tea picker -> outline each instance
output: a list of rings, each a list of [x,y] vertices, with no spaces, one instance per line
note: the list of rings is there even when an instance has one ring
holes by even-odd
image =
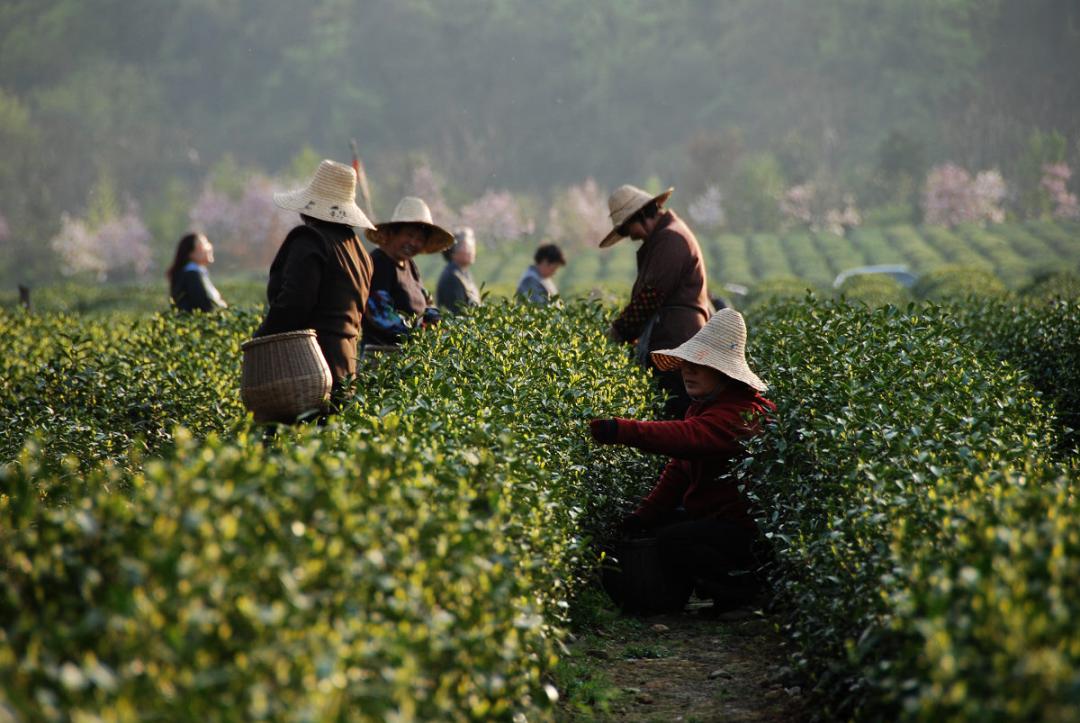
[[[608,334],[614,342],[633,344],[638,362],[652,371],[662,389],[670,395],[664,406],[664,417],[672,419],[681,419],[690,403],[676,372],[659,368],[650,360],[650,351],[675,347],[687,341],[705,325],[713,310],[707,291],[707,276],[702,251],[692,231],[676,213],[663,207],[674,191],[672,187],[657,195],[628,184],[617,188],[607,200],[613,229],[600,241],[600,248],[611,247],[626,237],[642,243],[636,253],[637,273],[628,303],[611,323]]]
[[[357,174],[351,166],[323,159],[306,188],[274,195],[275,205],[299,213],[301,223],[289,232],[271,264],[267,289],[268,310],[253,339],[244,345],[244,364],[241,395],[258,422],[293,422],[300,416],[329,410],[330,399],[340,391],[345,379],[355,374],[357,342],[372,275],[372,261],[355,230],[376,228],[355,202]]]
[[[453,246],[455,240],[452,234],[434,221],[428,205],[419,197],[407,196],[398,203],[390,219],[365,232],[366,238],[377,246],[371,253],[372,265],[371,292],[363,320],[363,345],[396,346],[413,330],[438,323],[440,316],[433,299],[424,287],[414,257],[418,254],[438,253]]]
[[[745,359],[746,327],[741,313],[723,308],[698,332],[677,348],[652,351],[652,361],[661,371],[677,371],[692,402],[682,421],[640,421],[620,418],[591,420],[590,433],[599,444],[621,444],[670,457],[653,489],[621,525],[626,539],[611,545],[617,566],[604,570],[605,587],[622,609],[631,612],[661,612],[681,609],[693,591],[721,606],[747,589],[747,580],[753,583],[767,552],[746,498],[731,475],[743,455],[743,440],[762,431],[762,425],[777,408],[763,394],[768,386],[750,369]]]

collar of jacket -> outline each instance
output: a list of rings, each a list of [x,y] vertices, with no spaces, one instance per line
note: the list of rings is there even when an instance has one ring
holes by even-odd
[[[647,250],[651,251],[655,247],[662,232],[676,222],[677,218],[673,210],[668,209],[661,213],[655,226],[652,231],[643,241],[641,246],[638,250],[639,257],[643,256]]]
[[[691,404],[685,417],[695,416],[714,404],[718,402],[729,402],[750,399],[757,399],[759,395],[756,391],[745,385],[737,382],[729,382],[725,388],[698,399],[691,398]]]
[[[372,256],[381,255],[387,257],[385,258],[398,269],[405,269],[408,264],[408,260],[400,260],[393,257],[381,248],[377,247],[372,252]]]

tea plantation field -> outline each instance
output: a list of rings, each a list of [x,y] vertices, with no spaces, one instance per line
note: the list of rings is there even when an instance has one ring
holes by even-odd
[[[0,595],[0,716],[21,720],[115,720],[548,719],[555,715],[555,669],[576,596],[596,578],[592,545],[651,483],[658,460],[632,451],[592,445],[586,421],[595,416],[651,417],[659,401],[648,380],[603,334],[611,309],[583,301],[539,308],[496,301],[417,336],[401,353],[362,370],[345,410],[329,425],[282,430],[270,439],[249,423],[238,400],[239,347],[259,321],[257,312],[240,308],[212,316],[0,313]],[[1072,720],[1080,716],[1080,515],[1077,427],[1080,407],[1080,301],[1034,296],[948,300],[882,307],[811,297],[756,307],[749,317],[751,363],[770,384],[780,411],[739,472],[778,554],[772,582],[793,660],[822,717],[984,720]]]
[[[727,296],[722,284],[733,283],[753,287],[764,281],[779,279],[796,280],[796,286],[828,289],[841,271],[862,265],[904,264],[920,275],[948,266],[976,269],[1000,278],[1008,288],[1020,288],[1041,272],[1060,270],[1080,271],[1080,223],[1040,221],[983,227],[971,226],[954,230],[906,225],[856,229],[847,238],[826,232],[792,231],[780,234],[720,235],[698,232],[714,293]],[[636,243],[628,240],[608,249],[570,252],[568,265],[555,279],[566,294],[584,294],[597,288],[626,293],[634,279]],[[475,279],[498,294],[512,293],[522,272],[529,265],[534,248],[507,244],[492,250],[481,245],[473,272]],[[439,256],[418,259],[425,278],[431,279],[432,288],[443,261]]]
[[[1080,222],[1033,221],[987,227],[961,227],[955,230],[904,225],[855,229],[847,238],[823,232],[793,231],[782,234],[699,234],[713,294],[736,306],[751,306],[777,296],[800,298],[809,288],[824,296],[839,293],[873,303],[904,304],[911,300],[936,299],[966,294],[1001,295],[1043,283],[1049,274],[1066,274],[1072,287],[1080,286]],[[31,301],[37,310],[79,313],[109,313],[165,310],[169,304],[163,280],[155,279],[147,282],[91,285],[75,282],[34,288]],[[565,297],[589,295],[611,301],[628,294],[636,272],[636,242],[625,241],[611,248],[567,249],[569,263],[554,279]],[[492,296],[512,296],[522,273],[532,261],[533,243],[505,243],[493,249],[481,245],[472,273],[477,283]],[[212,275],[224,298],[233,306],[262,304],[265,298],[265,275],[219,273],[215,266]],[[841,270],[876,264],[904,264],[921,279],[911,290],[882,276],[853,278],[835,293],[831,285]],[[445,261],[440,253],[416,257],[427,289],[433,293]],[[0,289],[0,308],[14,308],[18,303],[17,292]],[[744,298],[732,294],[725,284],[749,286],[749,295]]]

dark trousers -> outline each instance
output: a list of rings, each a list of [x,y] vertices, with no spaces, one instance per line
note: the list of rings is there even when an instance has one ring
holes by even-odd
[[[356,374],[356,339],[320,332],[317,335],[317,342],[330,369],[332,380],[330,412],[334,414],[340,406],[344,389],[344,380]]]
[[[330,369],[335,390],[341,385],[342,380],[349,376],[355,375],[356,369],[356,339],[323,332],[317,332],[317,342]]]
[[[726,609],[750,602],[760,591],[762,562],[767,558],[756,530],[716,518],[688,519],[681,509],[667,516],[660,526],[648,531],[645,538],[614,542],[606,552],[616,561],[602,569],[602,580],[605,589],[625,613],[649,613],[681,611],[694,590],[700,597],[714,600],[714,609]]]
[[[760,566],[757,531],[740,524],[715,518],[677,521],[654,530],[666,575],[674,586],[700,580],[704,580],[720,584],[729,579],[729,573],[737,571],[753,572]],[[748,582],[753,578],[747,575],[742,581]]]

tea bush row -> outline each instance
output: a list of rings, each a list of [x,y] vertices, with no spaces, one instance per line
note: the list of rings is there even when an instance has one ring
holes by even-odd
[[[234,310],[210,315],[181,315],[170,312],[134,317],[29,314],[18,310],[0,313],[0,343],[9,350],[0,363],[0,461],[13,459],[28,437],[34,437],[41,448],[41,458],[55,467],[67,458],[74,458],[82,471],[105,461],[127,466],[132,454],[141,455],[156,452],[168,443],[173,426],[184,425],[197,436],[227,429],[245,414],[237,393],[241,344],[259,321],[254,313]]]
[[[812,681],[821,718],[956,720],[1072,720],[1080,713],[1075,674],[1080,662],[1080,587],[1080,506],[1076,463],[1054,463],[1052,452],[1061,427],[1049,401],[1020,367],[1004,362],[988,343],[975,343],[972,325],[983,312],[986,325],[1010,312],[971,309],[969,318],[931,304],[904,309],[814,301],[770,306],[752,319],[752,350],[779,406],[775,424],[755,444],[745,471],[748,487],[765,513],[762,522],[776,547],[775,587],[787,613],[785,627],[799,667]],[[1044,322],[1048,329],[1065,320],[1052,315]],[[1039,311],[1031,309],[1030,325],[1038,325]],[[1072,315],[1060,333],[1071,333]]]
[[[1080,298],[1080,274],[1068,271],[1039,274],[1017,293],[1010,292],[1000,279],[984,268],[944,265],[923,275],[910,290],[889,276],[881,274],[858,275],[848,278],[840,288],[830,292],[871,306],[895,305],[902,306],[916,300],[924,300],[977,306],[988,301],[1012,299],[1017,302],[1049,303],[1057,299],[1074,300]],[[820,290],[806,278],[779,276],[752,286],[742,305],[748,309],[777,300],[802,298],[808,290]]]
[[[926,274],[944,265],[978,268],[1015,288],[1037,274],[1052,269],[1079,270],[1076,261],[1080,253],[1080,231],[1075,223],[1058,221],[995,224],[988,227],[960,226],[952,230],[942,227],[897,224],[857,228],[843,236],[794,227],[780,234],[752,234],[740,235],[696,230],[715,293],[728,281],[752,286],[794,273],[814,285],[827,285],[843,270],[862,265],[907,263],[915,273]],[[600,252],[590,248],[568,248],[569,264],[555,279],[566,294],[584,294],[599,286],[627,294],[634,275],[633,244],[628,242]],[[511,293],[521,273],[530,261],[531,249],[510,244],[480,249],[472,275],[500,293]],[[442,260],[436,256],[420,260],[425,278],[435,278],[441,270]]]
[[[30,293],[31,308],[36,312],[88,315],[142,315],[168,311],[171,305],[166,280],[155,277],[152,281],[141,281],[97,283],[88,280],[78,281],[73,280],[31,288]],[[230,306],[236,307],[261,305],[265,299],[265,279],[246,274],[230,275],[213,274],[214,283]],[[11,310],[19,307],[19,295],[12,291],[0,291],[0,308]]]
[[[991,354],[1025,372],[1031,384],[1055,405],[1062,430],[1063,449],[1080,452],[1080,284],[1076,278],[1061,273],[1046,278],[1045,287],[1036,284],[1028,291],[1031,302],[996,300],[979,303],[950,303],[946,310],[967,333],[971,345],[984,348]],[[1048,292],[1061,295],[1047,299]]]
[[[236,439],[194,438],[182,430],[162,457],[146,461],[139,472],[106,465],[81,476],[51,473],[41,449],[27,448],[0,478],[0,693],[0,702],[25,719],[164,719],[168,720],[505,719],[517,714],[549,715],[554,691],[549,684],[570,597],[591,572],[588,531],[600,531],[648,484],[656,463],[626,449],[597,449],[587,441],[587,419],[592,415],[648,414],[657,400],[642,373],[604,337],[599,306],[492,306],[419,335],[396,356],[384,357],[360,374],[351,401],[329,426],[280,431],[266,446],[242,424],[231,430]],[[204,337],[190,346],[194,354],[211,341]]]

